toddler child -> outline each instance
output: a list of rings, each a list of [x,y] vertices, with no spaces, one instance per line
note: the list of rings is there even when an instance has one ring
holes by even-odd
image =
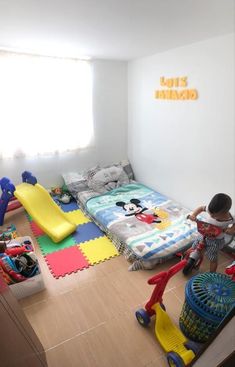
[[[208,206],[201,206],[196,209],[187,217],[193,221],[196,221],[196,218],[200,213],[205,212],[207,213],[208,219],[203,219],[204,221],[212,224],[222,228],[223,232],[215,238],[205,238],[205,253],[208,258],[210,262],[210,272],[216,272],[217,267],[218,263],[218,252],[226,245],[225,240],[225,233],[232,235],[235,235],[235,218],[231,215],[230,211],[232,204],[231,198],[227,195],[222,193],[217,193],[211,200]],[[198,243],[202,239],[202,235],[192,244],[194,249]]]

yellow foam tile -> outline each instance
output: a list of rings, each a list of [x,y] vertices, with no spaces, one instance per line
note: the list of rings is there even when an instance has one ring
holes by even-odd
[[[119,255],[118,251],[117,250],[111,241],[105,236],[104,237],[96,238],[98,239],[88,241],[83,243],[78,246],[79,248],[87,259],[90,265],[91,264],[92,265],[103,261],[115,256]]]
[[[83,224],[91,221],[90,220],[90,219],[84,215],[82,211],[80,209],[65,213],[69,220],[77,225]]]

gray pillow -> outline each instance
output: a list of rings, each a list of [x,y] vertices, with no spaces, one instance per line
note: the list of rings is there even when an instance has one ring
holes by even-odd
[[[121,166],[127,175],[129,179],[130,180],[134,180],[134,173],[130,162],[128,161],[130,160],[123,160],[118,163],[108,165],[103,168],[108,168],[114,166]]]
[[[90,180],[97,172],[101,170],[101,167],[98,165],[95,166],[87,170],[84,175],[86,176],[87,180]]]
[[[94,174],[92,178],[88,179],[88,184],[89,188],[95,191],[100,193],[104,193],[111,190],[115,188],[129,183],[129,179],[127,175],[124,171],[122,167],[118,166],[113,166],[99,170],[96,174]]]
[[[70,172],[62,175],[62,176],[67,187],[72,196],[76,199],[78,193],[89,190],[89,188],[87,184],[87,180],[85,176],[82,174],[81,174],[74,172]]]

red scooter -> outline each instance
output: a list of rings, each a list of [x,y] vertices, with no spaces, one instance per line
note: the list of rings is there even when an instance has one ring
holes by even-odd
[[[163,302],[163,295],[169,279],[172,277],[184,267],[186,260],[184,259],[172,266],[169,270],[160,272],[148,280],[148,284],[155,285],[155,287],[149,300],[146,304],[144,310],[143,308],[136,311],[136,317],[141,326],[147,327],[151,321],[151,317],[155,315],[155,334],[158,341],[166,353],[167,360],[170,367],[181,367],[188,366],[198,353],[200,349],[200,345],[199,344],[187,339],[170,318],[165,309]]]

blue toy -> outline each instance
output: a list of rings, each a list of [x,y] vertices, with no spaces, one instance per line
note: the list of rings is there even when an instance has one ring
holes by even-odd
[[[0,200],[0,225],[3,225],[5,213],[7,211],[7,207],[10,200],[14,195],[15,187],[10,181],[8,178],[4,177],[0,180],[0,185],[2,192],[2,194]]]
[[[11,210],[8,207],[9,201],[13,199],[14,197],[14,193],[16,189],[15,187],[7,177],[3,177],[0,181],[0,188],[1,186],[2,194],[0,200],[0,225],[3,225],[4,221],[4,218],[6,211]],[[36,177],[32,175],[32,173],[28,171],[24,171],[22,174],[22,182],[28,183],[34,185],[38,182],[37,181]],[[19,205],[15,205],[15,208],[19,207]]]

